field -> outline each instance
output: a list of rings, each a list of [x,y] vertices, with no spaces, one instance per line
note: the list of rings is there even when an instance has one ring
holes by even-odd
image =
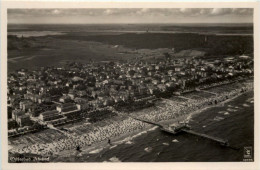
[[[39,37],[34,41],[44,44],[44,47],[28,48],[16,49],[12,50],[8,50],[8,71],[13,71],[18,69],[23,68],[31,69],[43,66],[58,66],[62,65],[67,62],[73,62],[71,61],[87,63],[91,61],[103,61],[124,60],[128,58],[133,58],[134,54],[128,54],[122,55],[117,53],[119,49],[112,48],[112,46],[103,44],[97,42],[93,42],[73,40],[68,40],[44,37]]]

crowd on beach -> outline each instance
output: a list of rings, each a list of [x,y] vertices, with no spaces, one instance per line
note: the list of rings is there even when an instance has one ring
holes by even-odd
[[[148,124],[141,121],[136,120],[130,117],[126,117],[125,119],[117,121],[107,124],[104,126],[92,126],[87,123],[76,127],[71,127],[68,132],[64,132],[68,138],[58,140],[51,143],[41,144],[36,144],[19,148],[14,147],[9,151],[12,153],[29,153],[41,155],[46,156],[50,156],[58,153],[62,151],[67,150],[76,149],[77,146],[83,147],[92,145],[102,141],[106,141],[114,137],[118,136],[122,134],[133,132],[135,130],[141,130],[145,128]],[[150,121],[156,122],[177,118],[181,116],[186,116],[190,113],[199,109],[202,109],[219,103],[236,96],[239,94],[253,89],[253,82],[249,83],[243,83],[243,86],[240,88],[235,88],[231,90],[221,92],[208,98],[194,99],[187,100],[186,102],[179,102],[167,100],[166,102],[166,106],[162,107],[158,107],[150,112],[146,112],[143,114],[139,114],[138,118]],[[85,133],[80,134],[72,133],[73,131],[75,132],[79,127],[81,131],[84,128],[88,129],[90,125],[92,130],[89,130]]]
[[[197,99],[191,99],[185,102],[178,102],[171,100],[165,100],[165,102],[166,106],[162,107],[159,107],[148,113],[141,115],[139,118],[146,120],[152,121],[153,122],[157,122],[165,120],[173,119],[177,118],[181,116],[190,115],[188,114],[197,110],[205,108],[211,106],[213,106],[219,103],[236,96],[239,94],[247,91],[253,89],[253,84],[251,83],[244,83],[242,88],[235,88],[230,91],[225,91],[221,92],[216,95],[212,95],[212,97],[203,98]]]
[[[16,153],[31,153],[41,155],[49,156],[55,154],[57,154],[62,151],[67,150],[74,149],[78,146],[82,147],[87,146],[89,146],[98,142],[105,141],[106,141],[111,138],[118,136],[121,134],[132,132],[132,131],[144,128],[146,124],[140,121],[135,120],[131,118],[128,118],[124,120],[119,122],[115,122],[111,124],[101,127],[94,127],[93,130],[85,134],[79,135],[73,135],[68,133],[66,139],[61,139],[52,143],[42,144],[36,144],[29,146],[28,146],[21,148],[14,148],[9,152]]]

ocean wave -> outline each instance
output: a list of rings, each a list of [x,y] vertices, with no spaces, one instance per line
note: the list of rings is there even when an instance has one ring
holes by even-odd
[[[95,154],[100,152],[104,149],[102,148],[94,150],[90,152],[88,153],[90,154]]]
[[[124,139],[114,143],[119,144],[123,144],[121,143],[129,144],[133,144],[132,140],[135,138],[136,138],[142,135],[147,133],[149,131],[149,132],[154,130],[158,128],[156,125],[155,127],[148,129],[150,130],[140,132],[141,133],[138,133],[135,135],[128,137],[127,137]]]
[[[245,101],[248,102],[254,101],[254,98],[250,98]]]
[[[237,110],[236,109],[232,109],[228,108],[227,111],[232,112],[236,112]],[[226,112],[225,111],[225,113],[226,113]]]
[[[243,106],[245,107],[249,107],[249,105],[244,103]]]
[[[151,128],[148,130],[146,131],[148,132],[156,130],[158,127],[159,126],[153,126],[155,127]]]
[[[163,143],[163,145],[168,146],[169,146],[169,143]]]
[[[147,133],[147,131],[142,131],[144,132],[141,132],[131,137],[132,139],[140,136]]]
[[[144,150],[147,152],[151,152],[153,148],[151,147],[146,147]]]
[[[217,116],[212,120],[216,121],[220,121],[224,119],[223,117]]]
[[[135,144],[131,141],[128,141],[124,144]]]
[[[174,143],[180,142],[176,139],[172,140],[173,144]]]
[[[119,145],[114,145],[109,148],[110,149],[112,149],[118,146]]]
[[[108,160],[111,162],[121,162],[117,157],[113,157]]]
[[[229,115],[230,113],[229,112],[225,112],[224,115]]]

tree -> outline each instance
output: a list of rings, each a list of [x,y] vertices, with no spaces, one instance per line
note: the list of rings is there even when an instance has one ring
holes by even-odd
[[[170,59],[171,56],[170,55],[168,52],[164,52],[166,53],[163,53],[165,57],[166,60]]]
[[[135,71],[133,70],[131,70],[128,72],[130,76],[133,76],[135,73]]]

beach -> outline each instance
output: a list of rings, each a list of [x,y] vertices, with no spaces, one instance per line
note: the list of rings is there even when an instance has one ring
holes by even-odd
[[[173,125],[180,121],[189,121],[192,116],[198,114],[204,110],[213,107],[215,107],[231,100],[248,91],[253,91],[253,82],[245,82],[240,85],[241,89],[236,86],[232,87],[232,85],[225,85],[224,88],[231,87],[228,91],[223,91],[216,96],[213,95],[209,98],[202,97],[200,98],[194,94],[192,95],[196,96],[196,101],[191,94],[186,95],[185,99],[182,103],[176,100],[164,99],[160,101],[152,108],[143,109],[129,114],[121,113],[117,118],[113,118],[102,123],[98,123],[96,126],[88,123],[81,124],[68,128],[69,132],[64,132],[65,138],[48,143],[29,145],[18,148],[14,147],[8,151],[12,154],[30,153],[44,156],[48,156],[52,159],[63,157],[69,157],[73,155],[91,153],[95,154],[100,152],[104,149],[109,147],[112,148],[122,143],[131,141],[134,138],[146,133],[149,131],[157,129],[154,126],[134,119],[128,116],[133,116],[138,118],[156,122],[165,125]],[[76,150],[76,146],[80,146],[81,151],[79,154]],[[107,143],[109,138],[111,141],[111,145]],[[161,107],[163,103],[164,107]],[[217,88],[214,88],[215,91]]]

